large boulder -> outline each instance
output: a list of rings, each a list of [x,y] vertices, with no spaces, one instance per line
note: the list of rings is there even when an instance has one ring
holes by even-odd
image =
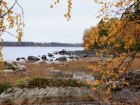
[[[33,56],[28,56],[28,61],[38,61],[41,60],[37,57]]]
[[[89,102],[89,103],[94,101],[93,94],[93,93],[90,89],[86,88],[70,87],[47,87],[45,88],[36,88],[30,89],[24,88],[26,89],[14,88],[8,89],[8,90],[0,95],[0,105],[88,105],[86,104],[81,104],[83,102],[84,103]],[[89,104],[92,105],[99,105],[97,104]],[[74,104],[68,104],[72,102]],[[79,104],[77,103],[81,103]]]
[[[29,89],[25,88],[23,89],[17,88],[13,88],[9,89],[5,92],[3,92],[0,96],[0,98],[7,98],[5,97],[9,98],[7,97],[16,98],[22,98],[26,97],[30,98],[35,97],[45,97],[43,98],[47,97],[45,98],[49,97],[47,98],[52,97],[60,97],[79,96],[79,97],[82,96],[92,96],[92,94],[93,92],[89,89],[85,87],[80,87],[82,88],[76,87],[45,87],[47,88],[42,89],[44,88],[41,89],[37,88]]]
[[[57,61],[67,61],[67,59],[64,55],[63,57],[56,58]]]

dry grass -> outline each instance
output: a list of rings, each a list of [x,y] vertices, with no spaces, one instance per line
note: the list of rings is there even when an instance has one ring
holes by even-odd
[[[3,73],[0,74],[0,83],[6,82],[10,82],[13,83],[18,80],[21,79],[25,78],[40,77],[51,78],[51,77],[48,73],[47,71],[52,69],[55,70],[61,70],[65,72],[83,72],[90,73],[88,72],[92,73],[89,70],[89,60],[84,59],[84,60],[73,61],[61,63],[59,64],[35,64],[29,63],[25,64],[27,68],[27,71],[26,72],[22,72],[8,73],[5,74]]]
[[[88,74],[93,72],[92,71],[91,72],[89,68],[91,57],[90,59],[86,59],[74,61],[66,62],[58,64],[37,64],[27,63],[26,66],[27,68],[27,72],[23,72],[7,73],[6,74],[2,73],[0,75],[0,83],[6,82],[10,82],[13,83],[18,80],[21,79],[25,78],[40,77],[51,78],[51,77],[48,73],[47,71],[52,69],[55,70],[63,70],[65,72],[72,72],[70,73],[77,72],[84,72]],[[134,70],[140,69],[140,58],[136,58],[133,63],[131,68]]]

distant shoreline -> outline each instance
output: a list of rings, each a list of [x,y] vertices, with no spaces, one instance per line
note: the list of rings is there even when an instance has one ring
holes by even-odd
[[[82,47],[82,44],[80,43],[65,43],[53,42],[47,43],[33,42],[3,42],[1,43],[0,44],[1,46],[6,47]]]
[[[74,47],[72,48],[77,47],[83,47],[81,46],[2,46],[5,47],[18,47],[16,48],[21,47]]]

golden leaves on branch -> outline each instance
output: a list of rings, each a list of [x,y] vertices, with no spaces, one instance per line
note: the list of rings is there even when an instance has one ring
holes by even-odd
[[[97,18],[104,19],[102,20],[106,21],[115,16],[117,15],[115,14],[120,15],[122,15],[126,8],[133,4],[134,3],[138,1],[136,0],[92,0],[101,6],[101,8],[98,15],[97,14]],[[66,14],[64,15],[67,19],[68,21],[71,17],[72,1],[73,0],[66,0],[68,1],[67,5],[68,5],[67,9],[68,9]],[[59,3],[60,3],[60,0],[54,0],[54,1],[50,6],[50,8],[52,8]]]
[[[23,17],[23,12],[22,14],[16,13],[16,12],[12,10],[12,8],[13,6],[14,7],[17,2],[16,0],[15,2],[12,7],[11,8],[9,5],[7,1],[3,0],[1,2],[0,15],[1,13],[0,17],[1,15],[0,22],[0,29],[1,33],[0,33],[1,35],[5,32],[11,33],[9,32],[12,28],[12,30],[16,30],[17,34],[17,35],[18,36],[14,35],[18,40],[18,41],[22,41],[21,40],[23,33],[24,22]],[[19,7],[19,4],[18,5]]]
[[[67,6],[68,4],[67,9],[67,13],[63,16],[69,21],[71,18],[71,14],[72,4],[72,0],[67,0]],[[52,8],[59,3],[60,3],[60,0],[55,0],[50,6],[50,8]]]
[[[124,74],[125,74],[127,69],[123,66],[119,68],[118,67],[120,63],[126,56],[126,54],[124,55],[123,53],[122,56],[115,58],[109,57],[108,59],[104,60],[97,60],[96,58],[92,59],[94,60],[94,63],[91,64],[89,68],[91,69],[93,73],[96,77],[96,80],[93,85],[95,87],[97,87],[104,83],[110,84],[108,83],[112,82],[113,83],[113,81],[117,81],[121,78],[122,78]],[[110,90],[111,88],[115,88],[116,87],[114,83],[113,85],[112,83],[110,88],[109,86]],[[128,83],[123,83],[126,84]],[[99,76],[96,76],[97,75]]]
[[[107,21],[103,21],[99,22],[99,24],[95,27],[90,28],[87,36],[86,33],[87,35],[86,31],[83,36],[83,45],[86,50],[91,49],[98,48],[102,49],[104,48],[110,50],[126,51],[139,49],[140,41],[140,24],[135,21],[131,21],[127,19],[129,18],[124,18],[121,20],[120,20],[116,18],[113,18]]]
[[[108,20],[113,17],[117,15],[122,15],[127,7],[128,7],[134,3],[138,1],[136,0],[94,0],[97,4],[101,5],[101,8],[97,17],[98,18],[106,20]]]
[[[72,19],[71,18],[71,14],[72,4],[72,0],[68,0],[68,9],[66,14],[64,15],[67,19],[68,20]]]

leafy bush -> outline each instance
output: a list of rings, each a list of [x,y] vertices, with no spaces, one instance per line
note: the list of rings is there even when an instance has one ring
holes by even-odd
[[[26,79],[20,80],[16,82],[16,87],[23,88],[33,88],[37,87],[39,88],[54,87],[89,87],[89,85],[84,82],[78,81],[80,80],[70,79],[52,79],[38,78],[34,78],[30,79]]]
[[[12,86],[11,84],[6,82],[7,83],[1,83],[0,86],[0,94],[5,91],[9,88],[13,87]]]

